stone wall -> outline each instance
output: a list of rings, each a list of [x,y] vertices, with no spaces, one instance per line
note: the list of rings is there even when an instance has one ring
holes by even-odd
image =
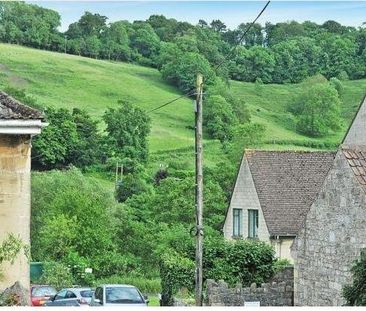
[[[222,280],[217,283],[213,280],[207,280],[206,299],[206,306],[244,306],[245,301],[259,301],[261,306],[293,306],[293,294],[294,290],[293,275],[293,267],[288,267],[279,273],[268,283],[264,283],[258,288],[254,282],[250,287],[242,288],[241,284],[233,288],[229,288],[227,284]]]
[[[366,145],[366,137],[365,132],[366,134],[366,97],[364,97],[364,98],[352,124],[349,129],[347,133],[343,143],[349,145]]]
[[[25,244],[30,244],[30,157],[31,147],[29,135],[20,136],[16,135],[5,135],[1,134],[0,137],[0,243],[7,237],[8,233],[12,233],[21,238]],[[22,286],[29,290],[29,262],[23,252],[17,258],[13,265],[6,263],[1,266],[4,277],[0,282],[0,291],[12,285],[18,280]]]
[[[338,151],[334,164],[327,177],[316,201],[312,205],[303,226],[294,242],[292,249],[295,262],[294,280],[295,284],[294,298],[296,306],[339,306],[345,303],[342,294],[342,287],[352,281],[350,269],[354,260],[358,259],[362,250],[366,245],[366,198],[365,193],[358,183],[351,169],[342,152]]]

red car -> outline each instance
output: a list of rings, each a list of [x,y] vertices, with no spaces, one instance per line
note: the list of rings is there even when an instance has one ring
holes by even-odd
[[[57,292],[55,288],[51,286],[45,285],[34,285],[32,286],[31,287],[31,302],[32,306],[40,306],[44,305],[45,302],[49,300],[57,294]]]

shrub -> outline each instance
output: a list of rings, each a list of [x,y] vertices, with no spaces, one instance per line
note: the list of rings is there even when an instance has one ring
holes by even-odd
[[[284,269],[289,266],[293,266],[292,265],[288,259],[280,258],[279,258],[275,261],[274,265],[274,269],[275,273],[282,271]]]
[[[241,240],[232,242],[216,239],[206,243],[204,250],[204,275],[205,279],[222,279],[233,286],[240,282],[244,286],[248,286],[253,282],[260,284],[271,278],[274,273],[275,254],[272,247],[266,243],[254,240]]]
[[[149,279],[143,276],[133,275],[124,275],[116,274],[108,277],[99,279],[94,282],[94,286],[98,286],[102,284],[127,284],[135,286],[142,292],[147,294],[156,294],[161,292],[161,280],[158,278]]]
[[[165,306],[169,306],[173,305],[173,295],[177,293],[180,289],[184,287],[189,290],[193,290],[194,286],[195,273],[195,269],[194,262],[188,258],[182,256],[174,251],[168,251],[162,255],[160,263],[161,286],[162,290],[162,304]]]
[[[133,174],[129,174],[125,176],[124,176],[122,180],[117,184],[116,193],[116,198],[118,202],[124,202],[130,197],[133,195],[141,193],[147,191],[148,187],[145,181],[138,176]]]
[[[342,82],[338,79],[334,77],[333,76],[330,80],[331,85],[337,90],[339,96],[341,96],[343,94],[344,88]]]
[[[349,77],[347,72],[343,70],[337,75],[337,78],[341,81],[345,81],[349,80]]]
[[[248,286],[252,283],[260,284],[270,279],[275,274],[275,253],[272,247],[266,243],[254,240],[225,241],[222,236],[206,239],[204,248],[203,263],[203,275],[204,281],[208,279],[221,279],[233,286],[240,282],[244,286]],[[162,288],[162,297],[164,305],[172,305],[173,297],[179,290],[184,287],[189,291],[193,291],[195,269],[194,268],[194,253],[188,254],[180,254],[176,250],[170,249],[161,256],[160,267],[160,272]]]
[[[328,84],[315,84],[303,90],[303,92],[298,96],[293,105],[289,109],[297,118],[297,123],[296,125],[297,131],[306,135],[314,137],[318,137],[326,135],[331,130],[336,130],[340,128],[342,123],[341,114],[341,102],[338,93],[333,87]]]
[[[71,272],[71,269],[64,264],[59,262],[46,262],[44,265],[44,269],[40,281],[43,284],[47,284],[53,286],[59,290],[63,288],[71,287],[74,283],[74,279]]]
[[[366,253],[365,251],[361,253],[361,258],[355,261],[353,267],[352,265],[351,271],[353,275],[353,280],[352,284],[344,286],[343,291],[343,295],[346,300],[348,305],[353,306],[366,306]]]

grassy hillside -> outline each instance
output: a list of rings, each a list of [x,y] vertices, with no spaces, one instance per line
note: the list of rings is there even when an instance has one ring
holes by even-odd
[[[129,64],[104,61],[69,55],[38,50],[12,45],[0,44],[0,88],[9,84],[16,87],[24,88],[27,93],[35,96],[40,104],[71,108],[75,107],[86,108],[93,116],[101,116],[107,107],[116,107],[118,99],[127,99],[144,109],[149,110],[180,95],[177,89],[164,83],[158,70]],[[278,149],[308,149],[302,146],[303,142],[312,141],[336,143],[340,142],[353,116],[366,89],[366,80],[344,82],[344,89],[342,113],[345,119],[345,123],[342,130],[324,138],[313,139],[296,133],[294,126],[294,119],[286,110],[286,106],[290,103],[292,98],[301,91],[302,85],[259,85],[232,81],[230,84],[233,94],[244,99],[252,114],[252,120],[265,124],[267,128],[265,148]],[[153,123],[150,139],[150,149],[152,153],[152,162],[157,163],[170,159],[190,162],[193,157],[193,144],[194,134],[192,129],[193,121],[192,101],[188,97],[151,114]],[[207,165],[219,161],[222,153],[217,142],[205,140],[205,159]]]
[[[267,146],[263,147],[274,149],[282,148],[291,149],[294,142],[299,144],[310,141],[321,142],[339,143],[342,139],[359,106],[361,100],[366,90],[366,80],[357,80],[355,81],[343,81],[344,88],[344,92],[342,96],[342,115],[344,119],[344,123],[341,130],[326,137],[318,138],[310,138],[300,134],[295,131],[295,122],[293,116],[286,111],[287,105],[291,105],[292,100],[302,91],[302,84],[274,85],[256,85],[252,83],[247,83],[232,81],[231,86],[232,91],[235,95],[244,99],[251,112],[253,121],[265,124],[267,128],[266,135]],[[282,146],[272,146],[281,142]]]
[[[43,105],[50,105],[69,108],[77,107],[87,109],[92,115],[101,116],[107,107],[115,107],[120,99],[128,100],[147,110],[160,105],[180,95],[177,89],[164,83],[158,71],[154,69],[122,63],[116,63],[63,54],[37,50],[13,45],[0,44],[0,87],[8,84],[25,89],[30,94],[37,98],[38,102]],[[183,99],[164,109],[151,114],[153,125],[150,140],[151,151],[181,148],[193,144],[193,131],[185,128],[193,123],[193,111],[191,99]]]

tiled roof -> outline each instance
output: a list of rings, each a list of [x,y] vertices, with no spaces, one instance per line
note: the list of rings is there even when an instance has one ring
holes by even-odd
[[[360,184],[366,192],[366,147],[354,146],[350,147],[346,146],[342,146],[342,151],[350,166],[353,172],[355,177]]]
[[[24,120],[34,119],[43,120],[45,116],[41,112],[37,110],[27,106],[19,102],[4,92],[0,92],[0,119],[15,120],[23,119]]]
[[[296,236],[303,221],[311,206],[320,190],[326,176],[334,161],[336,152],[270,151],[248,150],[245,154],[248,161],[252,176],[270,235],[275,236]]]

